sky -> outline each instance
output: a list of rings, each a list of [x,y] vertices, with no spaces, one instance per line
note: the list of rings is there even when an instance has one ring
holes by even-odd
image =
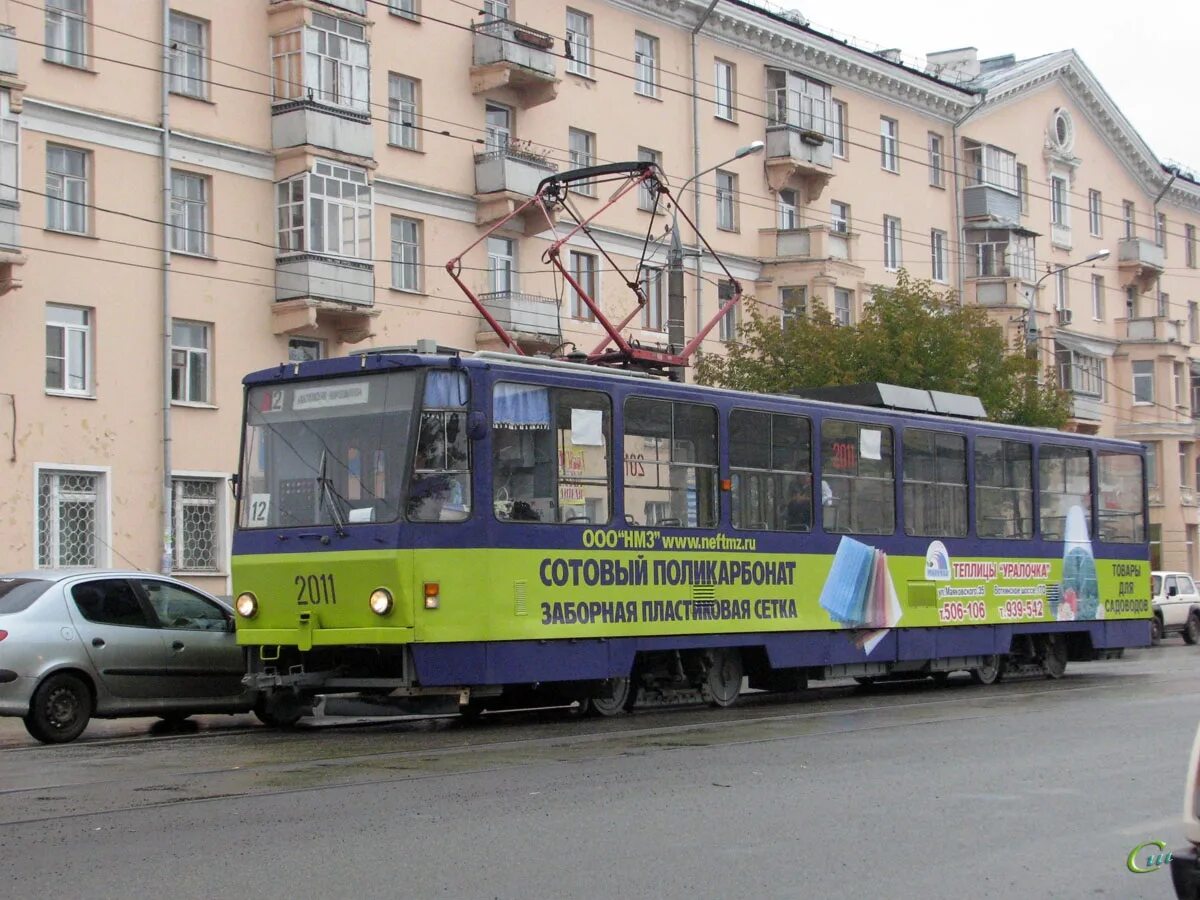
[[[1088,4],[1049,0],[1009,0],[1005,3],[963,4],[869,0],[819,4],[797,0],[774,0],[774,6],[799,10],[814,28],[870,49],[899,48],[907,64],[923,64],[925,53],[967,46],[977,46],[980,59],[1012,53],[1021,59],[1073,47],[1161,162],[1175,161],[1200,174],[1200,5],[1191,0],[1141,0],[1137,3],[1096,0]]]

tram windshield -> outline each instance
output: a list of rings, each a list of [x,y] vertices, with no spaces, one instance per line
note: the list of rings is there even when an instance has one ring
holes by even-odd
[[[239,523],[242,528],[314,526],[393,521],[400,517],[406,484],[406,459],[416,400],[417,373],[409,371],[316,381],[252,387],[247,397],[245,446],[241,472],[242,498]]]

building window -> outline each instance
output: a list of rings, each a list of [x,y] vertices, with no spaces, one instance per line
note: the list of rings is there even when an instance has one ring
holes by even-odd
[[[883,220],[884,264],[885,269],[892,271],[899,269],[902,263],[901,248],[901,224],[899,218],[885,216]]]
[[[647,211],[655,211],[657,196],[648,183],[644,182],[638,187],[638,208]],[[638,147],[638,161],[652,163],[661,168],[662,162],[662,155],[659,151],[643,147]]]
[[[392,73],[389,76],[389,144],[406,149],[415,150],[419,149],[419,81],[403,75]]]
[[[1195,300],[1188,303],[1188,317],[1189,337],[1190,343],[1195,343],[1200,342],[1200,308]]]
[[[421,222],[410,218],[393,216],[391,220],[392,287],[400,290],[417,292],[421,291]]]
[[[930,132],[928,136],[929,170],[929,182],[931,186],[944,187],[943,139],[941,135]]]
[[[647,330],[658,331],[664,331],[666,323],[666,312],[664,306],[664,270],[656,268],[645,268],[641,276],[641,288],[646,299],[642,312],[642,327]]]
[[[898,140],[899,125],[897,120],[881,116],[880,127],[881,167],[889,172],[898,172]]]
[[[635,31],[635,92],[645,96],[658,97],[658,64],[659,42],[657,38]]]
[[[850,208],[849,204],[837,201],[831,201],[831,231],[840,234],[848,234],[850,231]]]
[[[221,546],[222,548],[220,499],[223,495],[220,479],[208,479],[172,477],[172,520],[173,571],[204,572],[218,572],[221,568]]]
[[[485,144],[487,152],[502,152],[506,151],[512,139],[512,131],[513,113],[511,109],[502,105],[488,102],[485,106]]]
[[[849,289],[835,288],[834,293],[834,320],[838,325],[847,326],[853,324],[853,293]]]
[[[417,0],[389,0],[389,11],[399,17],[416,20],[418,15],[417,4]]]
[[[1089,233],[1093,236],[1102,236],[1102,197],[1101,192],[1094,190],[1089,190],[1088,200],[1089,208]]]
[[[105,475],[95,472],[38,470],[38,568],[84,567],[93,568],[102,564],[102,547],[106,545]]]
[[[204,176],[186,172],[172,171],[171,176],[172,193],[171,198],[171,247],[173,251],[205,256],[209,252],[208,241],[208,179]]]
[[[946,282],[946,231],[931,230],[931,262],[932,280],[940,282]]]
[[[205,404],[209,402],[210,325],[174,319],[172,323],[171,398],[174,402]]]
[[[737,226],[736,207],[737,175],[721,170],[717,170],[716,179],[717,228],[733,232]]]
[[[831,107],[831,121],[832,152],[833,156],[843,159],[847,159],[847,143],[846,136],[848,123],[847,108],[845,102],[833,100]]]
[[[170,15],[171,50],[170,63],[171,82],[170,89],[173,93],[203,99],[208,96],[207,53],[209,24],[205,21],[181,14],[171,10]]]
[[[1091,280],[1092,300],[1092,315],[1094,320],[1099,321],[1103,321],[1105,317],[1105,285],[1103,276],[1093,275]]]
[[[509,0],[483,0],[483,6],[482,10],[486,21],[507,20],[510,18],[510,4]]]
[[[566,12],[566,40],[568,61],[566,67],[567,72],[586,77],[591,77],[591,65],[593,21],[591,15],[568,8]]]
[[[1133,201],[1124,200],[1123,206],[1124,238],[1132,238],[1136,236],[1135,205]]]
[[[778,230],[792,230],[798,228],[799,218],[797,196],[795,190],[782,189],[777,193]]]
[[[1026,165],[1022,164],[1016,164],[1016,170],[1019,211],[1021,215],[1029,215],[1029,184],[1028,169]]]
[[[719,339],[724,342],[731,342],[736,340],[739,324],[739,320],[738,316],[740,308],[740,303],[730,308],[726,312],[721,318],[719,324]],[[724,303],[720,299],[718,303]]]
[[[964,152],[968,185],[985,185],[1003,190],[1010,193],[1020,193],[1017,162],[1015,154],[997,146],[969,141],[964,141]]]
[[[1135,405],[1153,404],[1155,392],[1154,387],[1154,361],[1132,361],[1133,392]]]
[[[580,168],[589,167],[595,164],[596,154],[596,138],[594,133],[574,128],[569,128],[569,155],[571,168]],[[575,192],[589,196],[596,196],[596,186],[594,182],[589,181],[577,182],[574,188]]]
[[[91,349],[91,317],[90,310],[82,308],[48,304],[45,311],[46,343],[45,385],[46,391],[89,396],[92,392]]]
[[[597,257],[592,254],[575,251],[570,251],[568,260],[570,274],[594,304],[598,302],[597,283]],[[595,315],[592,309],[584,300],[582,295],[572,285],[568,285],[571,299],[570,306],[570,313],[573,318],[589,321],[595,321]]]
[[[18,202],[18,170],[20,143],[18,118],[12,114],[10,103],[10,91],[0,89],[0,201]]]
[[[1159,448],[1159,443],[1155,441],[1144,442],[1146,466],[1147,486],[1151,488],[1157,488],[1159,485],[1159,468],[1158,464]]]
[[[805,131],[811,131],[833,140],[835,136],[831,111],[831,85],[810,79],[797,73],[781,69],[768,68],[768,114],[767,118],[768,126],[785,125]]]
[[[45,60],[79,68],[87,66],[87,0],[45,0]]]
[[[1157,296],[1158,300],[1157,309],[1157,316],[1160,318],[1167,318],[1169,315],[1170,303],[1168,294],[1160,291]]]
[[[361,259],[371,259],[371,221],[372,197],[365,170],[318,160],[312,171],[277,184],[277,230],[279,253],[307,252]]]
[[[46,227],[52,230],[86,235],[88,227],[87,203],[90,154],[86,151],[68,147],[47,144],[47,220]]]
[[[1165,250],[1165,238],[1167,227],[1165,214],[1161,213],[1157,213],[1154,222],[1154,239],[1155,245]],[[1163,256],[1166,257],[1165,251]]]
[[[1183,363],[1175,362],[1173,365],[1173,378],[1174,400],[1175,405],[1181,407],[1186,405],[1186,384],[1184,376],[1185,369]]]
[[[517,290],[516,248],[514,239],[489,237],[487,243],[489,266],[490,292],[506,294]]]
[[[1056,361],[1059,371],[1059,382],[1062,389],[1079,394],[1100,398],[1104,397],[1105,371],[1105,361],[1101,358],[1083,354],[1067,349],[1056,349]]]
[[[1189,224],[1185,226],[1185,265],[1190,268],[1196,268],[1196,231],[1194,225]],[[4,170],[7,171],[7,165]]]
[[[1069,309],[1069,284],[1067,274],[1065,268],[1060,268],[1055,273],[1055,310],[1062,311]]]
[[[369,107],[369,47],[365,39],[365,26],[315,12],[310,25],[272,37],[272,68],[274,97],[275,101],[303,99],[366,113]]]
[[[717,59],[714,64],[715,104],[715,116],[730,121],[734,121],[734,99],[736,95],[736,69],[734,64]]]
[[[1051,220],[1052,224],[1065,227],[1069,225],[1068,214],[1068,201],[1066,180],[1058,176],[1051,176],[1050,182],[1051,190]]]
[[[325,357],[323,341],[317,339],[290,337],[288,341],[288,361],[294,363],[302,363],[321,359]]]
[[[786,328],[790,323],[807,318],[808,313],[807,304],[807,286],[802,286],[781,287],[779,294],[779,300],[781,316],[781,325]]]

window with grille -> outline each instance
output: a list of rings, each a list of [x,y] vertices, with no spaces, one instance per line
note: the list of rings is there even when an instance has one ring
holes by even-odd
[[[207,62],[208,22],[181,14],[172,10],[170,16],[171,49],[170,62],[170,90],[174,93],[203,99],[207,97]]]
[[[208,178],[192,173],[173,171],[171,175],[171,247],[173,251],[202,255],[209,253],[207,223],[208,201]]]
[[[46,350],[45,383],[46,390],[71,394],[91,395],[91,314],[89,309],[48,304],[46,308]]]
[[[174,571],[215,572],[221,570],[220,497],[220,481],[215,479],[197,479],[174,477],[172,481],[172,533],[173,554],[172,567]]]
[[[418,142],[419,132],[418,125],[419,81],[393,72],[389,77],[389,143],[407,149],[416,150],[419,146]]]
[[[173,401],[188,403],[209,403],[210,339],[210,326],[202,323],[175,320],[172,324],[172,348],[171,397]]]
[[[566,11],[566,41],[569,58],[565,69],[570,73],[591,78],[592,28],[592,16],[569,8]]]
[[[635,92],[650,97],[658,97],[658,57],[659,39],[639,32],[635,32]]]
[[[46,179],[47,211],[46,228],[53,230],[82,234],[86,233],[88,226],[87,205],[88,152],[74,148],[47,144],[47,174]]]
[[[103,529],[103,474],[86,472],[41,470],[38,474],[38,568],[78,567],[97,567],[103,563],[101,548],[106,543]]]
[[[409,291],[421,291],[421,252],[420,241],[421,223],[413,219],[395,216],[391,221],[391,251],[393,288]]]
[[[87,67],[87,0],[45,0],[45,60],[79,68]]]
[[[365,39],[365,28],[361,24],[313,12],[312,23],[301,29],[272,36],[272,69],[275,100],[303,99],[366,113],[369,105],[369,46]]]
[[[277,184],[277,236],[280,253],[308,252],[368,260],[371,255],[371,226],[372,192],[364,170],[325,161],[317,161],[312,171]]]

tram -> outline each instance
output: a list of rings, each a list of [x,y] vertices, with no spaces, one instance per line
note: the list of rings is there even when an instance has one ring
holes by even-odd
[[[793,691],[814,678],[935,677],[962,670],[989,684],[1017,665],[1061,676],[1068,660],[1103,658],[1150,642],[1149,573],[1143,450],[1135,443],[949,417],[686,385],[577,363],[485,352],[466,354],[414,348],[279,366],[247,376],[244,437],[233,563],[239,643],[251,649],[251,682],[267,694],[279,720],[299,715],[320,694],[356,693],[411,708],[424,697],[459,702],[464,709],[576,700],[603,714],[627,710],[637,696],[691,690],[717,706],[735,703],[745,675],[753,687]]]

